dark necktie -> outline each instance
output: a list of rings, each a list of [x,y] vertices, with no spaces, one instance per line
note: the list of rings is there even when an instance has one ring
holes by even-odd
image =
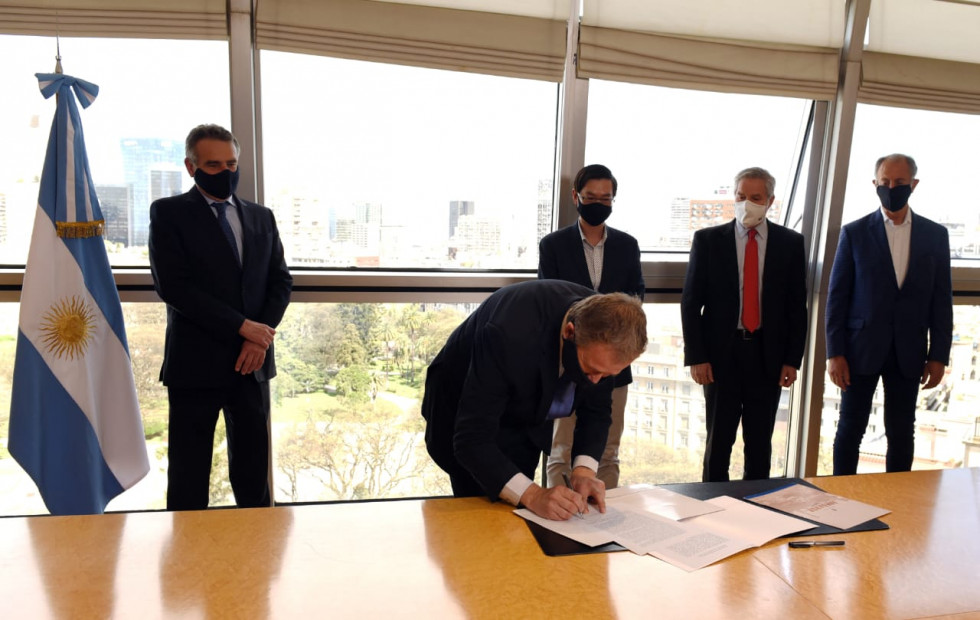
[[[547,415],[547,419],[555,419],[569,416],[572,412],[572,408],[574,403],[575,389],[576,385],[573,381],[565,380],[559,380],[553,400],[551,404]]]
[[[230,245],[235,257],[239,264],[241,264],[241,259],[235,237],[227,218],[226,210],[231,205],[227,202],[214,202],[213,205],[217,211],[217,217],[219,226],[226,239]]]
[[[760,320],[758,297],[758,244],[755,238],[757,234],[756,229],[749,229],[748,234],[748,240],[746,244],[744,259],[743,284],[743,306],[742,321],[744,328],[750,332],[754,332],[758,328]]]

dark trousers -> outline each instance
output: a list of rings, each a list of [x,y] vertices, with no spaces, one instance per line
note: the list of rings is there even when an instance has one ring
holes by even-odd
[[[748,340],[736,339],[727,366],[712,367],[715,382],[704,386],[707,433],[702,480],[706,482],[729,481],[730,459],[738,428],[741,421],[745,464],[743,479],[766,479],[770,478],[771,442],[781,389],[777,377],[766,376],[761,335]]]
[[[887,441],[886,468],[887,472],[910,471],[914,454],[914,435],[916,402],[921,378],[910,378],[903,376],[898,366],[895,350],[893,345],[881,372],[864,376],[851,373],[851,384],[842,394],[838,424],[833,449],[833,475],[850,475],[856,473],[861,442],[869,421],[873,398],[880,376],[884,389],[884,422]]]
[[[268,382],[258,382],[251,376],[240,376],[230,385],[221,389],[168,387],[169,403],[169,425],[167,510],[207,509],[214,435],[219,410],[224,412],[228,450],[229,476],[236,503],[240,507],[270,506],[269,473],[269,422],[270,400]]]

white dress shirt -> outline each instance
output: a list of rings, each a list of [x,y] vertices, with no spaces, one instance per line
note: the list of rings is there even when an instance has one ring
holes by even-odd
[[[909,259],[912,217],[911,207],[907,211],[904,221],[896,225],[888,216],[886,210],[882,207],[881,209],[885,231],[892,259],[898,287],[901,288],[907,273]]]

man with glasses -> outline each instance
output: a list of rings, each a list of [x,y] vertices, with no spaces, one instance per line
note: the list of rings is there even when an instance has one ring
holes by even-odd
[[[681,302],[685,365],[690,367],[691,378],[704,388],[707,431],[702,481],[728,481],[731,454],[740,422],[744,444],[744,479],[766,479],[770,477],[771,440],[782,387],[789,387],[795,381],[802,359],[806,333],[806,266],[803,235],[767,220],[766,215],[774,200],[775,179],[763,168],[747,168],[735,176],[735,219],[728,223],[695,232]]]
[[[938,386],[944,375],[951,348],[953,323],[949,237],[947,228],[911,211],[908,200],[918,184],[916,162],[905,154],[891,154],[876,160],[874,184],[881,207],[842,228],[831,274],[827,298],[826,337],[829,377],[842,391],[839,421],[834,442],[833,475],[851,475],[857,471],[861,443],[870,415],[873,397],[880,378],[884,388],[884,424],[887,440],[886,471],[910,471],[913,462],[916,403],[920,384],[927,390]]]
[[[637,240],[628,234],[607,226],[605,222],[610,215],[618,188],[617,180],[606,166],[594,164],[582,168],[574,179],[572,197],[580,217],[576,223],[544,236],[539,245],[538,278],[571,281],[602,293],[621,292],[643,299],[645,289]],[[609,490],[618,486],[620,472],[619,447],[623,431],[628,388],[633,378],[628,365],[614,380],[615,386],[612,395],[612,422],[605,447],[598,465],[598,477]],[[571,471],[571,448],[577,419],[574,412],[569,416],[555,421],[552,447],[547,466],[547,479],[549,487],[563,485],[563,477]]]

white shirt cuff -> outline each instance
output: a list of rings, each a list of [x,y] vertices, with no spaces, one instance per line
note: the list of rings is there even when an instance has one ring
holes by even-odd
[[[533,484],[532,480],[522,473],[518,473],[513,476],[506,484],[500,493],[500,498],[516,506],[520,504],[520,499],[529,487]]]
[[[599,464],[597,460],[587,455],[577,455],[573,462],[572,468],[583,466],[588,468],[595,472],[597,472]]]

